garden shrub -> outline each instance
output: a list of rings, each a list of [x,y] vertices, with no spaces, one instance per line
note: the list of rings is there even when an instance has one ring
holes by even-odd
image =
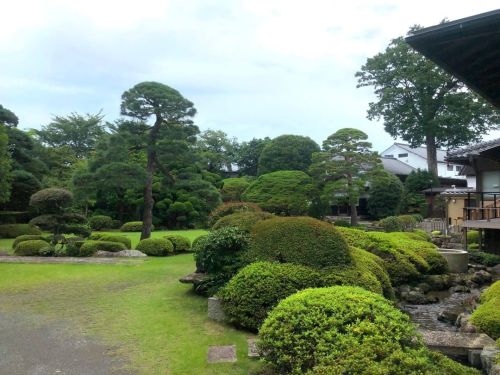
[[[470,244],[479,244],[479,231],[475,230],[470,230],[468,231],[467,232],[467,243]]]
[[[415,230],[407,232],[404,232],[405,236],[408,238],[414,240],[431,242],[431,237],[425,231],[417,229],[415,229]]]
[[[324,364],[330,365],[341,360],[347,360],[349,356],[361,352],[366,356],[381,361],[390,356],[396,350],[415,345],[413,339],[416,335],[415,327],[411,324],[408,316],[399,310],[383,297],[358,287],[343,286],[325,288],[306,289],[284,299],[270,312],[259,332],[259,347],[265,360],[275,366],[280,374],[303,374],[317,366]]]
[[[42,240],[48,243],[51,241],[40,235],[22,235],[17,237],[16,237],[12,245],[12,250],[13,248],[14,250],[18,243],[23,242],[29,240]]]
[[[93,216],[88,219],[89,225],[90,226],[92,230],[99,230],[97,231],[107,228],[112,228],[113,224],[112,222],[113,220],[111,217],[103,215],[96,215],[94,216]]]
[[[339,219],[334,222],[334,225],[340,227],[351,227],[351,223],[350,220],[344,219]]]
[[[173,235],[168,235],[163,237],[168,240],[172,243],[174,248],[174,252],[182,252],[189,251],[191,248],[191,243],[189,239],[180,235],[175,235],[171,234]]]
[[[417,223],[420,223],[424,221],[424,218],[421,214],[415,213],[414,214],[410,215],[414,217]]]
[[[143,222],[141,221],[134,221],[130,222],[127,222],[123,224],[120,228],[120,231],[125,232],[141,232],[142,230]],[[152,225],[151,230],[154,230],[154,225]]]
[[[125,245],[126,249],[130,249],[132,248],[131,239],[125,236],[117,235],[105,235],[99,238],[100,241],[117,242],[122,243]]]
[[[50,252],[53,250],[50,244],[43,240],[29,240],[18,243],[14,250],[14,254],[20,256],[31,256],[46,255],[50,255]]]
[[[433,230],[431,233],[431,235],[436,236],[440,236],[442,234],[440,230]]]
[[[225,216],[221,218],[213,225],[212,229],[219,229],[225,227],[236,227],[246,232],[250,232],[250,230],[258,221],[269,219],[275,216],[274,215],[266,212],[258,212],[245,211],[241,212],[238,212]]]
[[[171,241],[167,239],[163,238],[149,238],[140,241],[137,245],[136,249],[150,256],[165,256],[170,254],[174,252],[174,247]]]
[[[399,217],[395,216],[389,216],[379,221],[379,225],[383,228],[385,232],[398,232],[403,230],[403,224]]]
[[[230,201],[241,201],[241,196],[246,189],[250,184],[249,180],[245,177],[241,177],[239,178],[228,178],[223,180],[223,185],[221,189],[221,197],[224,202]]]
[[[36,226],[29,224],[2,224],[0,227],[0,238],[14,238],[18,237],[22,235],[40,235],[43,233]]]
[[[337,265],[346,265],[351,263],[351,259],[348,245],[336,228],[331,224],[308,217],[278,217],[261,221],[253,226],[251,233],[250,259],[273,261],[288,263],[300,264],[320,269]]]
[[[102,233],[93,233],[89,236],[89,240],[99,240],[103,237],[107,235],[108,234]]]
[[[66,256],[64,255],[75,257],[80,256],[80,249],[83,244],[86,240],[84,238],[78,237],[71,237],[66,239],[66,244],[63,248],[59,247],[56,248],[56,250],[60,250],[54,255],[57,256]]]
[[[256,262],[243,268],[219,291],[218,296],[222,298],[222,306],[225,313],[232,323],[253,331],[257,331],[269,312],[279,301],[300,290],[311,287],[319,286],[320,276],[318,272],[306,266],[265,262]]]
[[[209,223],[208,223],[210,227],[214,225],[219,219],[225,216],[230,215],[237,212],[261,212],[262,210],[257,204],[248,202],[228,202],[219,206],[210,213],[209,218]]]
[[[479,244],[477,243],[472,243],[467,245],[468,250],[479,250]]]
[[[415,229],[417,222],[416,218],[412,215],[401,215],[397,216],[397,217],[401,223],[402,231],[412,231]]]
[[[111,229],[118,229],[122,226],[122,222],[119,220],[114,219],[111,221],[110,228]]]
[[[469,251],[469,259],[474,262],[484,265],[488,267],[493,267],[499,264],[500,264],[500,255],[493,254],[484,252],[476,251]],[[469,250],[472,250],[472,248],[469,248]]]
[[[80,256],[90,256],[94,255],[97,251],[101,251],[118,252],[127,248],[123,243],[117,242],[106,241],[96,240],[87,240],[80,246],[79,253]]]
[[[484,291],[481,296],[481,303],[471,316],[471,321],[474,325],[494,339],[500,338],[500,281],[497,281]]]

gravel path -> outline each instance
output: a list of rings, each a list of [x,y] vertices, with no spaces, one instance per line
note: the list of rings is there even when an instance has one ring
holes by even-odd
[[[118,358],[112,356],[113,348],[104,345],[93,339],[73,333],[63,322],[49,323],[40,318],[20,314],[4,313],[0,312],[0,374],[17,375],[133,375],[134,373],[123,369],[125,362]]]

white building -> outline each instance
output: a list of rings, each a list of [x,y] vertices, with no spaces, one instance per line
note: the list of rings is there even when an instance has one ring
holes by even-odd
[[[416,169],[427,170],[427,152],[426,147],[411,148],[409,145],[400,143],[395,143],[391,146],[382,152],[381,156],[385,158],[393,158]],[[466,177],[459,174],[463,166],[458,164],[445,162],[446,150],[437,150],[438,177],[444,178],[465,179]]]

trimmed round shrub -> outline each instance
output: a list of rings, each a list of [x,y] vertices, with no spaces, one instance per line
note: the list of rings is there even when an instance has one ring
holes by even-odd
[[[48,213],[53,213],[60,212],[64,208],[70,206],[73,200],[73,194],[68,190],[60,188],[47,188],[39,191],[33,194],[30,198],[29,206],[37,207],[40,211]]]
[[[175,235],[171,234],[173,235],[168,235],[163,237],[168,240],[172,243],[174,248],[174,252],[185,252],[190,250],[191,248],[191,244],[189,239],[180,235]]]
[[[383,228],[385,232],[399,232],[403,230],[403,224],[399,217],[395,216],[389,216],[379,221],[379,225]]]
[[[14,238],[18,237],[22,235],[40,235],[43,233],[36,226],[29,224],[4,224],[0,226],[0,238]]]
[[[415,228],[417,223],[418,223],[416,218],[412,215],[399,215],[398,218],[401,223],[402,229],[404,231],[413,231]]]
[[[390,356],[396,350],[414,345],[412,341],[416,334],[415,327],[411,324],[408,316],[396,308],[382,296],[357,287],[339,286],[329,288],[307,289],[299,292],[281,301],[276,308],[271,311],[259,331],[259,347],[266,361],[277,367],[279,373],[294,374],[303,374],[317,366],[325,364],[329,365],[361,351],[370,357],[380,361]]]
[[[219,206],[212,211],[209,215],[209,221],[208,223],[210,227],[216,223],[219,219],[225,216],[230,215],[237,212],[261,212],[262,210],[257,204],[248,202],[228,202]]]
[[[21,242],[23,242],[29,240],[42,240],[48,243],[51,241],[49,240],[48,240],[44,237],[40,235],[23,235],[16,237],[12,245],[12,249],[16,249],[14,248]]]
[[[149,238],[140,241],[137,245],[136,249],[150,256],[165,256],[170,254],[174,252],[174,247],[171,241],[167,239],[163,238]]]
[[[343,265],[352,263],[349,251],[349,247],[343,237],[333,225],[310,217],[276,217],[271,219],[261,221],[254,225],[251,232],[250,259],[273,261],[288,263],[300,264],[320,269],[337,265]]]
[[[106,241],[94,240],[89,240],[84,242],[81,246],[79,250],[79,256],[90,256],[94,255],[97,251],[101,251],[118,252],[127,248],[123,243]]]
[[[14,254],[20,256],[31,256],[46,255],[50,255],[50,252],[53,250],[49,243],[43,240],[29,240],[18,243],[14,250]]]
[[[468,231],[467,232],[467,243],[470,244],[479,244],[479,231],[475,230],[470,230]]]
[[[231,201],[241,201],[241,196],[246,189],[250,184],[249,180],[245,177],[240,177],[238,178],[228,178],[223,180],[223,185],[221,189],[221,196],[222,200],[226,202]]]
[[[481,294],[481,303],[471,316],[471,321],[474,325],[494,339],[500,338],[500,281],[497,281]]]
[[[125,232],[140,232],[142,231],[143,223],[142,221],[132,221],[134,222],[129,222],[125,223],[120,227],[120,231]],[[154,226],[153,224],[151,230],[154,230]]]
[[[269,312],[279,301],[300,290],[310,287],[319,286],[320,276],[318,272],[306,266],[265,262],[257,262],[243,268],[219,291],[218,296],[222,298],[222,306],[225,313],[232,323],[256,332]]]
[[[274,215],[266,212],[257,212],[246,211],[242,212],[238,212],[225,216],[221,218],[213,225],[212,229],[218,229],[226,227],[236,227],[246,232],[250,232],[251,228],[259,221],[269,219],[274,217]]]
[[[105,235],[98,239],[101,241],[116,242],[117,242],[121,243],[125,245],[126,249],[131,249],[132,247],[131,240],[125,236],[115,235]]]
[[[89,226],[90,226],[92,230],[101,230],[107,228],[112,228],[113,224],[113,220],[111,217],[103,215],[95,215],[97,216],[93,216],[88,219]]]

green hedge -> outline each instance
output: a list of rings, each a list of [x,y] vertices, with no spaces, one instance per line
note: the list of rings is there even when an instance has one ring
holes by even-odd
[[[497,281],[481,294],[481,303],[471,316],[471,321],[474,325],[494,339],[500,338],[500,281]]]
[[[225,313],[232,323],[256,332],[269,312],[279,301],[300,290],[310,287],[319,286],[320,280],[320,274],[311,268],[299,265],[264,262],[256,262],[240,270],[217,295],[222,298],[222,306]]]
[[[469,251],[469,259],[473,262],[475,262],[484,265],[488,267],[493,267],[499,264],[500,264],[500,255],[477,251]],[[469,246],[469,250],[474,250],[470,248]]]
[[[346,265],[352,262],[348,245],[336,228],[331,224],[308,217],[278,217],[258,222],[251,230],[251,243],[249,255],[252,260],[276,261],[284,263],[300,264],[320,269],[337,265]]]
[[[130,222],[127,222],[123,224],[120,228],[120,231],[125,232],[140,232],[142,231],[143,223],[142,221],[134,221]],[[154,225],[152,225],[151,230],[154,230]]]
[[[100,230],[108,228],[112,228],[113,224],[113,220],[110,216],[100,215],[96,215],[91,217],[88,219],[89,226],[90,226],[92,230]]]
[[[21,242],[23,242],[29,240],[42,240],[48,243],[51,241],[41,235],[22,235],[17,237],[16,237],[12,245],[12,249],[16,249],[14,248]]]
[[[180,235],[175,235],[171,234],[173,235],[167,235],[163,237],[168,240],[172,243],[174,248],[174,252],[185,252],[190,250],[191,248],[191,243],[189,239]]]
[[[121,243],[125,245],[126,249],[131,249],[132,247],[131,241],[128,237],[124,236],[116,235],[105,235],[99,238],[100,241],[114,242],[118,242]]]
[[[269,219],[274,217],[274,215],[266,212],[260,212],[245,211],[241,212],[238,212],[225,216],[221,218],[213,225],[212,229],[218,229],[226,227],[236,227],[244,231],[249,232],[254,225],[259,221]]]
[[[18,243],[14,250],[14,254],[20,256],[31,256],[46,255],[50,255],[52,248],[49,243],[43,240],[29,240]]]
[[[210,227],[214,225],[219,219],[225,216],[230,215],[237,212],[261,212],[262,210],[257,204],[248,202],[228,202],[219,206],[212,211],[209,216],[209,223],[208,223]]]
[[[479,244],[479,231],[475,230],[470,230],[468,231],[467,232],[467,243],[470,244]]]
[[[90,256],[94,255],[98,251],[103,251],[116,252],[127,249],[123,243],[97,240],[89,240],[84,242],[81,246],[79,250],[79,256]]]
[[[174,247],[171,241],[164,238],[149,238],[140,241],[137,245],[136,249],[150,256],[166,256],[174,252]]]
[[[29,224],[2,224],[0,227],[0,238],[14,238],[18,237],[22,235],[41,235],[42,233],[37,227]]]

